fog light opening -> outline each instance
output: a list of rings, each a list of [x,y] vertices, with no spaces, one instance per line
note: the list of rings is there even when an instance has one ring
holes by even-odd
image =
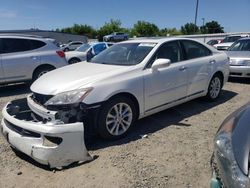
[[[59,137],[45,136],[44,135],[43,144],[44,146],[51,147],[55,147],[61,144],[63,140],[63,139]]]

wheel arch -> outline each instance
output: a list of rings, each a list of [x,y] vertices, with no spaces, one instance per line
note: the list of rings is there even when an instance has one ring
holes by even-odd
[[[222,82],[222,87],[224,84],[224,78],[225,80],[223,72],[219,70],[218,71],[214,73],[210,80],[211,82],[211,79],[215,76],[219,76],[220,77]]]
[[[44,68],[49,68],[56,69],[56,67],[50,64],[44,64],[37,66],[34,70],[32,74],[32,79],[33,79],[37,71]]]
[[[69,64],[71,60],[75,59],[79,61],[80,63],[81,59],[77,57],[71,57],[68,61]]]

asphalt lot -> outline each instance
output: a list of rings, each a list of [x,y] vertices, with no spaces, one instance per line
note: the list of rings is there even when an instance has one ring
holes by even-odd
[[[91,154],[96,156],[94,161],[84,164],[74,164],[64,169],[54,171],[40,165],[21,153],[15,153],[4,140],[1,134],[0,139],[0,187],[93,187],[209,187],[209,182],[211,174],[210,167],[210,159],[213,148],[213,138],[220,124],[226,116],[249,101],[250,97],[250,80],[242,79],[234,79],[226,84],[218,101],[210,103],[200,99],[194,100],[143,119],[138,122],[129,135],[125,138],[115,142],[107,142],[94,137],[88,142],[87,146]],[[29,86],[22,84],[16,84],[18,85],[0,86],[0,110],[9,101],[18,98],[25,97],[29,92]],[[142,138],[144,134],[148,137]]]

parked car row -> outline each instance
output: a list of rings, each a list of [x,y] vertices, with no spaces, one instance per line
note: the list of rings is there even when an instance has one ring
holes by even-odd
[[[76,50],[68,52],[65,53],[66,59],[70,65],[71,64],[76,63],[82,61],[89,61],[96,55],[97,55],[104,50],[113,45],[113,43],[99,42],[95,42],[93,43],[89,43],[83,44],[76,49]]]
[[[223,39],[213,39],[207,42],[207,44],[208,44],[215,47],[218,50],[227,50],[233,43],[242,38],[249,37],[249,35],[230,35],[228,36]]]

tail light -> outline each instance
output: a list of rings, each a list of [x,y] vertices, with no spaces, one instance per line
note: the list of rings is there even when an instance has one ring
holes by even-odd
[[[56,51],[57,54],[62,58],[66,57],[65,56],[65,53],[62,51]]]

